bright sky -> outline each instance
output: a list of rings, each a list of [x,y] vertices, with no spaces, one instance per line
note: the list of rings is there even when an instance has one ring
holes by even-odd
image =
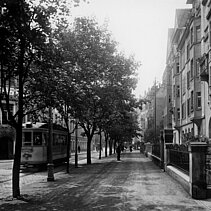
[[[136,59],[141,62],[142,65],[138,71],[139,79],[137,88],[135,92],[136,96],[142,95],[143,97],[145,91],[152,86],[156,77],[156,81],[161,82],[162,80],[162,75],[164,71],[166,62],[167,40],[168,28],[174,28],[175,10],[181,8],[192,7],[186,4],[186,0],[89,0],[90,4],[83,4],[76,8],[74,14],[78,16],[95,16],[101,25],[106,20],[108,20],[108,28],[112,33],[115,39],[119,44],[120,50],[125,52],[127,54],[134,54]]]

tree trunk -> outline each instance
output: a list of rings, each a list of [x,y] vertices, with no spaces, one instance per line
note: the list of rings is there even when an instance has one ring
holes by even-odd
[[[110,138],[109,143],[109,155],[112,155],[112,142],[113,142]]]
[[[104,132],[105,138],[105,157],[107,157],[107,153],[108,141],[108,137]]]
[[[99,154],[99,159],[101,159],[101,155],[102,145],[102,138],[101,129],[100,131],[100,135],[99,133],[100,137],[100,144],[99,149],[100,147]]]
[[[19,198],[20,196],[20,183],[19,185],[20,179],[20,168],[21,154],[22,136],[22,124],[20,128],[19,124],[18,127],[16,129],[16,136],[15,153],[13,166],[12,183],[13,197],[15,198]]]
[[[120,146],[119,144],[116,149],[117,155],[117,161],[120,161],[120,155],[121,151]]]
[[[22,137],[22,129],[23,109],[23,82],[24,62],[25,44],[25,40],[23,39],[21,39],[20,46],[20,54],[19,58],[18,77],[19,77],[18,84],[19,93],[18,100],[18,123],[16,129],[16,137],[15,152],[13,168],[12,179],[13,180],[12,183],[13,197],[15,198],[19,198],[20,196],[20,167],[21,157]]]
[[[93,140],[89,137],[87,137],[87,164],[91,164],[91,140]]]
[[[114,155],[116,152],[116,140],[114,140],[113,145],[114,151]]]

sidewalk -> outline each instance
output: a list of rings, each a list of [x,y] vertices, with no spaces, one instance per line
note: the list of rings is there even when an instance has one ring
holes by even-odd
[[[0,200],[4,199],[8,199],[10,202],[12,199],[12,166],[13,160],[1,160],[2,162],[0,163],[9,163],[9,168],[3,169],[0,170]],[[47,172],[45,171],[40,171],[42,172],[31,173],[29,172],[28,174],[24,173],[20,173],[20,188],[24,190],[25,186],[29,185],[33,183],[39,183],[40,181],[45,182],[47,179]],[[83,151],[79,153],[78,154],[78,166],[85,165],[87,162],[86,157],[86,153],[87,152]],[[64,174],[66,170],[66,166],[64,165],[56,168],[55,169],[59,168],[58,169],[54,174],[55,179],[57,180],[57,175]],[[75,153],[71,153],[70,162],[70,169],[73,169],[75,164]],[[99,152],[93,151],[92,152],[92,162],[97,162],[95,161],[99,159]],[[1,205],[1,201],[0,201],[0,205]],[[104,156],[103,154],[102,157]],[[58,178],[59,180],[59,175]]]
[[[92,161],[92,165],[86,165],[86,159],[79,161],[80,165],[77,169],[71,163],[69,175],[63,171],[55,173],[56,182],[46,182],[46,173],[42,175],[41,173],[36,174],[32,183],[22,184],[21,191],[25,200],[14,200],[10,199],[0,201],[0,210],[20,210],[28,211],[37,210],[86,211],[104,210],[107,211],[119,210],[124,211],[136,210],[140,211],[153,210],[159,210],[172,211],[181,210],[190,211],[211,210],[211,200],[193,200],[177,182],[155,165],[146,157],[137,151],[133,151],[132,153],[128,152],[122,154],[120,163],[116,159],[116,154],[105,158],[103,154],[101,161],[98,158],[98,153],[95,153],[96,157]]]

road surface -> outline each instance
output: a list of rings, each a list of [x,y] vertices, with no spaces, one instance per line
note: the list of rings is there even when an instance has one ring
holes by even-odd
[[[152,210],[179,211],[192,211],[211,210],[199,202],[191,198],[177,182],[156,166],[147,158],[142,154],[137,151],[134,152],[127,152],[122,155],[120,163],[117,161],[115,155],[97,161],[91,165],[82,165],[78,168],[72,167],[70,174],[60,172],[56,175],[57,179],[55,182],[46,182],[46,180],[37,181],[24,187],[21,191],[24,197],[24,201],[0,205],[0,210],[37,210],[83,211],[96,211],[100,210],[107,211],[131,211],[135,210],[140,211]]]

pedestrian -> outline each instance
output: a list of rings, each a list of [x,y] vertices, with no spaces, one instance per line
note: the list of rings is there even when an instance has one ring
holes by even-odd
[[[132,146],[130,146],[130,152],[132,152]]]
[[[78,146],[78,153],[80,153],[80,146]]]
[[[116,149],[117,155],[117,161],[120,161],[120,157],[121,149],[119,144]]]

